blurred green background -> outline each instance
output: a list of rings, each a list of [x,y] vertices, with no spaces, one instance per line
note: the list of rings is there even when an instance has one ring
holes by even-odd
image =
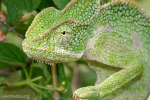
[[[72,84],[72,81],[74,81],[74,79],[78,82],[77,84],[73,84],[72,88],[78,88],[83,86],[94,85],[96,80],[96,74],[91,68],[86,65],[88,64],[83,64],[81,63],[77,64],[73,62],[71,63],[66,63],[64,64],[65,68],[65,72],[68,84]],[[30,12],[26,13],[22,19],[22,20],[19,26],[17,24],[17,26],[11,23],[7,10],[5,6],[2,2],[1,0],[0,1],[1,3],[0,10],[4,12],[5,13],[6,21],[7,25],[8,25],[12,28],[19,33],[23,35],[25,35],[25,33],[32,21],[37,13],[41,11],[43,8],[52,6],[54,7],[58,7],[56,3],[56,6],[52,0],[42,0],[42,2],[38,8]],[[2,24],[0,30],[3,30],[6,35],[8,39],[6,42],[8,42],[14,44],[20,48],[22,49],[22,40],[24,39],[19,38],[17,35],[12,32],[11,32],[4,26]],[[136,2],[140,7],[144,8],[146,13],[149,15],[150,15],[150,0],[137,0]],[[110,0],[104,0],[105,3],[109,1]],[[38,63],[37,67],[38,66],[41,65]],[[42,65],[42,66],[46,66],[44,65]],[[68,1],[69,3],[69,0]]]
[[[90,68],[83,64],[81,64],[79,68],[80,79],[82,80],[81,85],[82,86],[93,85],[96,79],[96,75],[94,71]],[[9,23],[10,26],[19,33],[24,35],[28,27],[34,18],[35,16],[38,12],[38,11],[42,10],[45,6],[42,6],[41,4],[40,8],[31,12],[26,14],[26,16],[25,21],[21,23],[21,26],[17,27],[12,25],[12,24]],[[6,27],[1,28],[4,30],[7,37],[8,37],[8,41],[6,41],[12,43],[21,48],[22,48],[22,39],[17,36],[17,35],[13,33],[8,31],[6,28]],[[149,14],[150,16],[150,0],[136,0],[137,4],[141,7],[145,9],[145,12]],[[73,67],[69,65],[71,67],[65,67],[65,69],[67,77],[70,81],[71,82],[73,70]],[[4,4],[1,4],[1,10],[5,12],[6,18],[6,20],[10,18],[8,17],[6,8]],[[52,6],[56,7],[56,5],[54,5],[53,1],[48,2],[51,4],[46,4],[47,8],[48,6]],[[104,0],[105,3],[111,0]],[[44,1],[43,3],[47,2],[47,0]]]

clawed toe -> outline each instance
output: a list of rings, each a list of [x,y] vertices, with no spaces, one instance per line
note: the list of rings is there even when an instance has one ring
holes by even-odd
[[[73,95],[74,100],[80,100],[81,99],[75,92]]]
[[[76,90],[73,95],[74,100],[99,100],[99,96],[100,98],[99,93],[96,88],[97,87],[92,86],[90,87],[84,87]]]

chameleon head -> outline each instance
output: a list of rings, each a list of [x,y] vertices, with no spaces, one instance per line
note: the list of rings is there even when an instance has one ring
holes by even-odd
[[[86,31],[83,25],[81,26],[80,22],[79,22],[74,19],[68,18],[64,20],[64,19],[59,18],[59,11],[53,8],[48,8],[44,10],[37,15],[29,28],[26,33],[26,40],[25,38],[22,44],[24,52],[29,56],[29,57],[41,62],[51,63],[62,62],[74,61],[80,59],[82,56],[86,47],[86,42],[87,38]],[[47,13],[51,13],[52,15],[45,18],[44,19],[44,15],[47,11]]]
[[[39,61],[49,63],[54,63],[65,62],[74,61],[80,59],[82,56],[86,47],[87,40],[92,32],[92,31],[91,27],[94,25],[94,21],[97,16],[98,16],[100,9],[100,0],[90,0],[92,1],[86,0],[71,0],[66,7],[62,10],[58,10],[52,7],[42,10],[35,18],[26,33],[26,39],[22,42],[23,49],[28,56]]]

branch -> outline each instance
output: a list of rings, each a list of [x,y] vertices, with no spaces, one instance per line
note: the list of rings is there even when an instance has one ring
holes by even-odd
[[[75,67],[73,69],[73,74],[72,83],[71,87],[72,85],[72,90],[73,92],[79,88],[81,87],[81,83],[80,76],[79,71],[80,73],[80,67],[81,67],[79,63],[76,63]]]
[[[57,64],[53,63],[51,64],[52,74],[53,84],[53,88],[57,88],[58,86],[57,72],[56,65]],[[58,91],[55,90],[54,93],[54,98],[53,96],[54,100],[60,100],[60,97]]]
[[[23,39],[25,39],[23,36],[15,31],[5,23],[2,21],[0,21],[3,25],[7,27],[9,31],[11,31],[17,35],[19,35],[17,36]]]

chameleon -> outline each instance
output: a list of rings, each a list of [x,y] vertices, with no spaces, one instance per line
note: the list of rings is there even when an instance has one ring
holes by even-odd
[[[124,0],[114,0],[101,6],[100,4],[100,0],[71,0],[64,9],[58,10],[52,7],[46,8],[44,9],[37,15],[28,29],[25,36],[26,38],[23,40],[22,45],[24,51],[29,57],[41,62],[49,64],[54,63],[59,63],[74,62],[80,60],[86,61],[90,67],[96,71],[97,75],[97,81],[95,86],[91,86],[83,87],[78,89],[74,92],[73,97],[76,100],[146,100],[150,92],[150,21],[149,16],[145,13],[143,9],[139,7],[134,3],[130,1]]]

